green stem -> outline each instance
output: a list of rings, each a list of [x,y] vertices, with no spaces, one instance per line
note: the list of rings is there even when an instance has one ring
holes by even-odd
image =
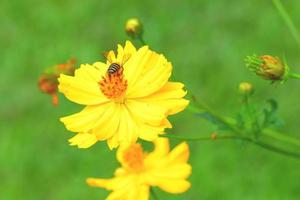
[[[293,137],[279,133],[270,129],[264,129],[261,133],[265,135],[281,141],[284,142],[296,145],[296,146],[300,147],[300,139],[298,138]]]
[[[255,144],[261,147],[271,151],[277,153],[292,157],[299,159],[300,159],[300,153],[287,151],[287,150],[276,147],[269,144],[258,141],[251,141]]]
[[[243,137],[235,135],[229,135],[217,136],[214,140],[211,136],[199,137],[191,137],[193,138],[179,136],[175,135],[167,134],[163,135],[160,135],[160,137],[164,137],[166,138],[182,140],[189,141],[200,141],[217,140],[222,139],[220,140],[229,139],[234,139],[241,140],[252,143],[270,151],[288,156],[289,156],[300,159],[300,153],[292,152],[280,148],[263,142],[261,141],[254,140],[250,138],[246,137]]]
[[[155,192],[154,189],[150,187],[150,193],[154,200],[158,200],[158,197]]]
[[[137,38],[141,43],[142,45],[146,45],[145,39],[144,41],[142,34],[141,36],[140,34]]]
[[[259,128],[260,130],[259,124],[257,120],[257,118],[255,114],[255,110],[251,104],[249,103],[250,99],[249,101],[249,96],[250,95],[246,94],[244,96],[244,103],[245,103],[248,115],[249,116],[251,120],[251,124],[253,128],[252,127],[254,134],[255,138],[258,138]]]
[[[243,138],[236,135],[223,135],[219,136],[219,135],[214,138],[212,135],[208,136],[200,137],[184,137],[176,135],[170,134],[163,134],[165,135],[160,135],[160,137],[164,137],[166,138],[182,140],[191,141],[204,141],[213,140],[217,140],[222,139],[220,140],[233,139],[243,139]]]
[[[281,1],[279,0],[273,0],[273,3],[277,9],[279,13],[285,22],[291,33],[297,42],[300,47],[300,35],[296,27],[288,14]]]
[[[224,117],[220,116],[213,111],[207,106],[202,104],[199,104],[194,97],[193,99],[195,102],[199,107],[199,109],[208,112],[227,126],[231,128],[234,133],[238,134],[236,135],[224,136],[223,140],[224,139],[238,139],[250,142],[257,145],[261,147],[280,154],[286,155],[300,159],[300,154],[295,152],[291,152],[284,149],[267,144],[257,140],[258,139],[252,139],[248,137],[243,136],[244,133],[242,131],[235,127],[234,119],[229,118],[225,119]],[[278,140],[286,142],[289,142],[290,144],[299,145],[300,141],[300,139],[289,137],[279,133],[277,133],[268,129],[266,129],[261,133],[267,135],[272,136]],[[187,138],[175,136],[176,137],[172,136],[168,138],[171,138],[194,141],[208,140],[209,138],[210,137],[191,138]],[[194,108],[193,111],[195,111]]]
[[[300,79],[300,74],[294,73],[289,72],[288,75],[289,78]]]

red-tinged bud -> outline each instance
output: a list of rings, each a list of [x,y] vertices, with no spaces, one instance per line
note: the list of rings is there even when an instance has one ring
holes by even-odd
[[[268,55],[258,56],[254,55],[252,56],[248,56],[245,61],[246,61],[246,65],[250,70],[254,72],[259,76],[265,79],[275,81],[281,81],[286,79],[289,71],[289,67],[285,64],[277,57],[275,57]]]
[[[57,91],[58,87],[58,82],[57,80],[58,76],[56,75],[41,75],[38,82],[39,89],[43,92],[48,94],[52,96],[52,101],[54,106],[58,105]]]
[[[57,77],[59,76],[55,75],[41,75],[39,79],[39,80],[38,84],[41,91],[45,93],[51,94],[57,92],[58,83],[57,81]]]
[[[62,64],[59,64],[55,66],[55,69],[59,75],[61,73],[64,74],[69,75],[73,75],[75,70],[76,59],[73,58],[71,59],[66,63]]]
[[[48,68],[45,70],[44,74],[41,75],[38,81],[38,85],[40,90],[43,92],[48,94],[52,96],[52,102],[54,106],[57,106],[58,104],[58,98],[57,94],[58,86],[58,82],[57,78],[61,75],[59,74],[73,75],[75,70],[75,67],[76,59],[72,58],[74,59],[70,59],[67,63],[61,64],[56,65]]]
[[[55,106],[59,105],[58,104],[58,98],[57,93],[53,93],[52,96],[52,104]]]

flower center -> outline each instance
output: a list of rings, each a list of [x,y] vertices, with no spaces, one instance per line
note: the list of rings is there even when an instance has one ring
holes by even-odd
[[[124,161],[128,167],[136,171],[143,169],[143,167],[144,155],[143,150],[140,144],[133,144],[124,152],[123,157]]]
[[[124,99],[125,92],[127,88],[127,80],[124,79],[123,75],[123,71],[122,67],[113,73],[109,73],[109,70],[99,83],[102,93],[108,98],[115,101],[120,101],[121,103]]]

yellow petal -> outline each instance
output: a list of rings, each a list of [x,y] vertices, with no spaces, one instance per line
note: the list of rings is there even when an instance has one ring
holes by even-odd
[[[99,82],[101,78],[105,73],[106,64],[99,62],[97,62],[92,65],[86,64],[82,64],[79,69],[75,70],[75,77],[80,78],[80,79],[92,82]]]
[[[159,126],[154,126],[143,123],[137,123],[137,131],[139,138],[140,138],[147,141],[153,141],[157,139],[159,134],[164,134],[165,127],[166,128],[172,128],[172,126],[168,120],[169,119],[164,118]]]
[[[127,177],[114,177],[116,178],[107,179],[89,178],[88,177],[86,181],[89,186],[96,187],[104,188],[108,190],[113,190],[121,188],[125,186],[132,181],[131,180],[131,179]]]
[[[147,55],[148,50],[148,46],[143,46],[145,47],[140,48],[136,53],[131,56],[130,60],[124,64],[124,73],[125,79],[131,82],[128,87],[130,87],[132,84],[134,82],[132,81],[137,79],[137,74],[140,74],[143,69],[142,62],[142,58]]]
[[[104,114],[105,114],[111,110],[109,108],[113,107],[113,103],[106,103],[95,106],[87,106],[80,112],[60,119],[65,125],[68,130],[75,132],[87,132],[93,128],[97,125],[98,121],[102,121],[107,119],[103,119]]]
[[[113,52],[112,50],[108,52],[106,56],[107,60],[107,63],[108,65],[112,63],[117,62],[117,59],[115,54],[114,51]]]
[[[165,119],[163,119],[160,126],[163,127],[168,128],[172,128],[172,124],[170,122],[166,117]]]
[[[109,106],[108,106],[105,113],[101,114],[101,118],[96,122],[92,132],[93,133],[97,136],[98,140],[105,140],[113,136],[116,132],[118,130],[120,118],[121,106],[120,104],[113,103]]]
[[[107,139],[107,144],[110,150],[111,150],[118,147],[119,145],[119,141],[117,136],[115,135],[116,136],[112,136],[112,137]]]
[[[138,190],[138,194],[136,199],[143,200],[148,200],[149,198],[149,186],[145,185],[142,185]]]
[[[148,186],[144,184],[138,185],[138,183],[136,183],[136,187],[134,187],[130,190],[128,192],[128,200],[149,200],[149,186]]]
[[[136,124],[134,121],[134,120],[125,107],[126,106],[121,106],[120,109],[120,118],[118,130],[116,132],[112,137],[108,139],[108,144],[111,149],[116,147],[120,144],[127,146],[133,143],[137,140],[137,131]]]
[[[137,131],[139,138],[140,138],[147,141],[152,141],[158,138],[158,134],[162,134],[164,130],[167,127],[163,126],[152,126],[145,124],[139,123],[137,126]]]
[[[92,186],[101,187],[103,187],[109,190],[113,190],[109,195],[106,200],[127,200],[138,199],[139,196],[143,197],[147,191],[143,188],[140,187],[143,186],[138,183],[138,177],[136,176],[127,176],[125,177],[118,177],[111,179],[106,180],[100,179],[92,180],[94,179],[88,179],[87,183]],[[142,194],[140,196],[140,192],[141,190]]]
[[[107,198],[107,200],[149,200],[149,186],[144,184],[140,184],[137,179],[130,179],[133,180],[129,182],[125,185],[116,189],[111,193],[109,195]]]
[[[169,179],[175,180],[176,179],[181,179],[183,180],[189,177],[192,169],[190,165],[186,163],[175,164],[169,163],[165,163],[165,165],[164,166],[160,166],[153,170],[151,170],[151,176],[153,176],[155,181],[153,182],[157,182],[163,181]],[[161,160],[161,162],[165,162],[163,161]],[[154,162],[154,161],[155,160],[151,161]]]
[[[122,46],[120,45],[118,45],[117,50],[117,62],[121,64],[122,64],[122,62],[124,55],[124,50]]]
[[[190,183],[184,179],[189,177],[191,173],[191,166],[187,162],[188,157],[189,153],[187,143],[182,143],[178,145],[169,153],[169,140],[165,138],[159,138],[153,142],[155,146],[154,151],[147,156],[144,161],[145,165],[148,170],[148,174],[145,179],[148,184],[153,186],[157,186],[166,191],[172,193],[180,193],[186,191],[190,187]]]
[[[170,162],[177,163],[187,162],[190,154],[188,144],[186,142],[182,142],[182,143],[178,145],[172,150],[168,156],[168,159]]]
[[[133,55],[136,53],[136,49],[131,42],[127,40],[125,43],[124,50],[124,54],[128,54]]]
[[[70,139],[69,140],[71,146],[76,146],[77,144],[78,148],[88,148],[97,142],[97,139],[95,135],[88,133],[79,133],[77,134],[73,137]]]
[[[148,156],[145,158],[150,161],[147,162],[153,162],[153,159],[158,159],[162,157],[166,157],[168,154],[170,149],[169,144],[169,140],[166,138],[157,138],[157,139],[153,141],[154,146],[154,150],[150,153],[149,152]]]
[[[108,190],[112,190],[113,188],[111,183],[111,179],[103,179],[91,178],[87,178],[87,180],[86,181],[89,186],[95,187],[99,187],[104,188]]]
[[[182,98],[186,95],[186,91],[183,90],[184,85],[180,83],[174,82],[168,82],[158,91],[148,96],[141,98],[137,99],[137,100],[145,102],[149,102],[167,109],[167,115],[170,115],[175,114],[181,111],[188,105],[189,101]]]
[[[185,96],[187,92],[184,89],[183,91],[184,86],[182,83],[178,82],[167,82],[160,90],[148,96],[147,95],[147,99],[156,100],[173,99],[181,98]]]
[[[164,56],[160,54],[160,55],[144,47],[144,48],[139,49],[137,53],[129,60],[132,62],[128,62],[127,69],[131,68],[136,70],[135,75],[129,76],[125,71],[125,77],[128,81],[128,86],[126,94],[128,98],[144,97],[157,91],[165,85],[171,75],[172,65],[166,60]]]
[[[109,101],[102,93],[99,86],[98,82],[91,80],[95,77],[91,75],[89,76],[91,77],[86,77],[89,75],[84,74],[84,70],[80,68],[80,71],[74,72],[78,74],[77,75],[73,77],[74,76],[69,76],[62,74],[60,76],[58,80],[59,81],[59,85],[58,87],[60,91],[61,92],[70,100],[76,103],[86,105],[94,105],[104,103]]]
[[[96,68],[99,72],[100,76],[99,76],[97,82],[99,82],[99,81],[106,73],[109,66],[110,65],[108,65],[105,63],[100,62],[97,62],[93,63],[94,68]],[[100,79],[99,78],[100,77]]]
[[[184,180],[180,180],[174,179],[176,180],[171,179],[167,179],[160,182],[158,186],[159,187],[163,190],[169,193],[171,193],[176,194],[185,192],[189,189],[191,185],[188,181]]]
[[[127,107],[129,111],[135,119],[143,122],[144,123],[149,124],[154,126],[158,126],[163,122],[161,121],[165,118],[165,114],[167,110],[163,107],[158,106],[154,104],[151,104],[147,102],[143,102],[131,100],[127,100],[126,103],[126,107]]]

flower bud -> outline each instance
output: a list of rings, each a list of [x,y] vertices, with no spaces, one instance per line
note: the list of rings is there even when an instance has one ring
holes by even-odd
[[[43,92],[52,96],[52,102],[54,106],[58,105],[58,99],[57,94],[58,86],[58,82],[57,78],[61,75],[59,74],[73,75],[75,70],[75,65],[76,61],[75,59],[71,59],[66,63],[60,64],[50,67],[46,68],[44,72],[39,78],[38,83],[39,89]]]
[[[58,82],[57,80],[58,76],[54,74],[50,75],[49,75],[44,74],[40,76],[38,83],[39,89],[43,92],[48,94],[52,96],[52,102],[54,106],[58,105],[57,90],[58,86]]]
[[[253,92],[253,87],[251,83],[247,82],[241,82],[239,85],[238,89],[240,94],[246,95],[254,93]]]
[[[140,21],[136,18],[131,18],[127,20],[125,26],[125,30],[128,35],[133,38],[137,38],[142,36],[143,32],[143,27]]]
[[[283,80],[285,79],[288,72],[288,66],[282,63],[282,62],[278,57],[274,57],[269,55],[264,55],[259,57],[255,55],[251,56],[248,56],[245,61],[246,61],[246,65],[249,70],[254,72],[259,76],[265,79],[275,81],[279,80]]]

